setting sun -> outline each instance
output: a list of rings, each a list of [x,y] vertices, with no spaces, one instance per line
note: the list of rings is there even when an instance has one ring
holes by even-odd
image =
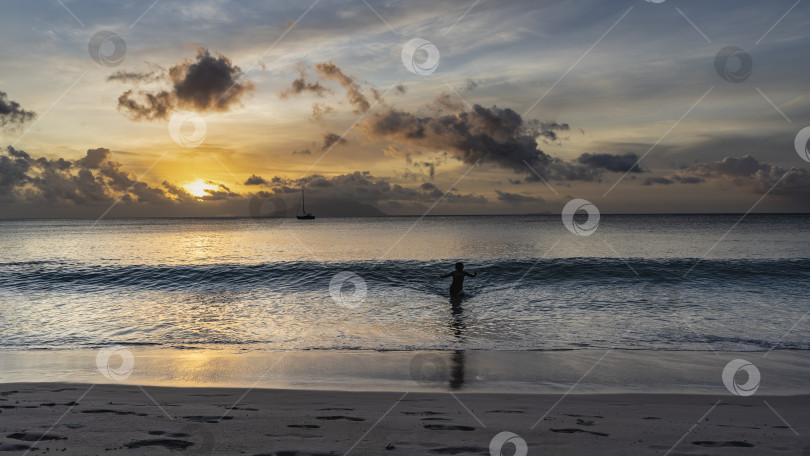
[[[194,196],[200,198],[208,195],[207,190],[215,190],[216,186],[210,184],[201,179],[196,180],[183,186],[184,189]]]

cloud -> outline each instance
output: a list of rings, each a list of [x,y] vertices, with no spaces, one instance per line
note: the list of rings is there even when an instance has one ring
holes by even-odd
[[[638,156],[633,153],[629,153],[622,155],[616,155],[603,153],[597,154],[584,153],[576,160],[581,164],[614,172],[624,172],[639,173],[644,172],[638,165]]]
[[[139,83],[143,84],[161,81],[166,79],[167,75],[166,70],[158,65],[156,65],[146,62],[150,69],[147,71],[141,71],[119,70],[115,72],[107,77],[108,82]]]
[[[315,65],[316,72],[325,79],[334,80],[338,82],[346,91],[347,100],[356,108],[355,113],[364,113],[370,109],[370,104],[367,98],[362,92],[360,85],[354,77],[346,74],[331,61],[327,63],[319,63]]]
[[[431,107],[435,109],[438,112],[443,112],[447,111],[452,112],[462,111],[465,109],[465,105],[461,99],[456,96],[452,96],[447,93],[443,92],[433,100]]]
[[[471,165],[478,162],[491,164],[520,173],[530,174],[530,178],[535,179],[528,165],[545,178],[565,180],[596,180],[599,176],[599,170],[567,162],[551,157],[538,148],[537,137],[557,139],[557,131],[568,130],[568,124],[527,122],[516,112],[509,108],[501,109],[494,105],[491,109],[476,104],[470,111],[421,117],[409,112],[394,108],[373,114],[363,122],[362,128],[370,138],[401,141],[406,144],[436,151],[446,151],[451,157]]]
[[[527,196],[527,195],[504,192],[496,189],[495,191],[498,196],[497,199],[504,202],[511,204],[515,204],[533,202],[545,202],[545,200],[539,197]]]
[[[24,110],[19,103],[15,101],[9,100],[6,92],[0,91],[0,127],[4,127],[8,125],[14,126],[22,124],[28,121],[33,120],[36,116],[36,112]]]
[[[325,92],[331,92],[329,89],[321,85],[320,82],[307,82],[305,73],[301,69],[301,76],[292,82],[292,86],[279,94],[279,98],[286,98],[308,92],[313,94],[319,97],[323,97]]]
[[[310,119],[313,121],[322,121],[326,115],[332,114],[336,111],[333,107],[328,105],[319,103],[315,103],[312,107],[312,115]]]
[[[641,185],[653,185],[660,184],[667,185],[676,183],[687,184],[699,184],[709,182],[730,185],[737,187],[748,187],[750,191],[757,193],[764,193],[770,190],[773,195],[779,196],[802,202],[810,208],[810,170],[793,168],[788,170],[781,167],[762,162],[749,155],[745,155],[741,158],[731,157],[726,157],[719,161],[693,164],[667,177],[647,178]]]
[[[249,177],[244,183],[244,185],[248,186],[261,185],[265,185],[269,183],[266,180],[261,177],[254,174]]]
[[[166,118],[170,111],[175,110],[175,102],[173,101],[172,94],[167,91],[161,91],[152,93],[141,91],[142,100],[140,102],[132,98],[133,90],[128,90],[118,97],[118,110],[127,112],[129,116],[132,120],[149,120],[162,119]]]
[[[304,149],[302,150],[294,150],[292,153],[292,155],[311,155],[311,153],[310,149]]]
[[[208,185],[217,187],[214,189],[206,188],[205,191],[208,194],[202,198],[208,200],[214,201],[219,200],[224,200],[232,198],[239,198],[242,196],[237,193],[231,191],[230,188],[221,183],[216,182],[212,181],[204,181]]]
[[[320,150],[324,151],[336,144],[346,144],[348,141],[344,138],[334,133],[325,133],[323,136],[323,144]]]
[[[252,81],[243,81],[244,72],[223,55],[212,56],[207,49],[198,48],[198,53],[195,60],[187,60],[170,68],[168,73],[172,88],[152,92],[140,90],[136,99],[133,88],[126,91],[118,98],[118,109],[126,114],[133,120],[153,120],[166,118],[170,112],[183,109],[198,112],[224,112],[241,103],[243,96],[256,90]],[[143,74],[131,73],[135,76],[119,72],[109,77],[115,80],[129,80],[143,76]]]
[[[110,204],[118,199],[125,203],[158,206],[174,206],[199,200],[221,200],[241,197],[222,184],[209,182],[217,188],[201,198],[194,197],[173,184],[163,182],[163,188],[151,186],[144,182],[139,181],[118,162],[112,160],[112,152],[106,148],[88,149],[84,157],[76,160],[33,158],[27,153],[9,146],[0,157],[0,200],[4,203],[55,203],[63,205],[95,206],[101,203]]]
[[[356,172],[330,177],[319,175],[313,175],[298,179],[291,179],[275,176],[264,184],[274,195],[281,196],[298,193],[303,185],[307,190],[307,201],[328,200],[349,200],[364,204],[376,205],[381,203],[400,202],[426,202],[433,203],[444,195],[442,201],[461,203],[487,203],[486,198],[480,195],[472,194],[462,194],[450,191],[446,194],[432,183],[426,182],[415,188],[405,187],[398,184],[390,184],[387,179],[376,177],[367,172]],[[265,180],[258,176],[253,176],[259,179]]]

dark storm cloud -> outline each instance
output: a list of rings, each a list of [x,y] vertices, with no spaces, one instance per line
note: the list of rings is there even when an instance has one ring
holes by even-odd
[[[222,55],[213,56],[207,49],[198,48],[198,53],[195,60],[187,60],[169,68],[169,78],[172,84],[172,88],[152,92],[140,90],[136,97],[132,89],[125,92],[118,98],[118,109],[124,112],[133,120],[150,120],[166,118],[171,111],[183,109],[199,112],[207,112],[211,111],[224,112],[241,103],[242,97],[256,89],[251,81],[242,81],[244,73],[226,57]],[[126,80],[126,74],[116,78],[117,73],[111,76],[112,80]]]
[[[515,204],[531,202],[546,202],[542,198],[506,192],[501,191],[496,189],[495,191],[498,196],[497,199],[504,202],[511,204]]]
[[[677,171],[671,176],[646,179],[642,184],[647,185],[680,183],[684,184],[719,183],[748,189],[753,192],[763,193],[774,187],[771,194],[810,204],[810,171],[803,169],[787,169],[760,161],[749,155],[745,155],[741,158],[731,157],[726,157],[719,161],[706,163],[697,163]]]
[[[334,133],[325,133],[323,136],[323,144],[320,150],[324,151],[336,144],[345,144],[349,141]]]
[[[639,158],[635,153],[629,153],[622,155],[616,155],[603,153],[597,154],[584,153],[576,160],[581,164],[614,172],[623,172],[640,173],[644,171],[637,165]]]
[[[292,153],[292,155],[311,155],[311,153],[310,149],[304,149],[302,150],[294,150]]]
[[[23,109],[19,103],[13,100],[9,100],[6,92],[0,91],[0,128],[9,125],[13,126],[22,124],[28,121],[32,120],[36,117],[36,113]]]

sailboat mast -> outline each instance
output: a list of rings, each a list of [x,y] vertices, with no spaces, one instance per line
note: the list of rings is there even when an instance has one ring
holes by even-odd
[[[302,209],[304,214],[306,214],[305,204],[305,200],[304,189],[302,186]]]

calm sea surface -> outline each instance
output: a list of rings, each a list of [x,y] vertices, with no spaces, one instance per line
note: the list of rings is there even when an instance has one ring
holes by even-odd
[[[322,219],[303,221],[284,219],[143,219],[94,221],[0,221],[0,348],[8,350],[92,348],[112,344],[174,348],[217,348],[259,350],[343,349],[382,350],[480,349],[531,350],[614,348],[660,350],[810,350],[810,216],[750,215],[735,227],[739,216],[604,216],[591,237],[569,233],[558,216],[382,218]],[[449,279],[439,279],[459,260],[479,276],[465,281],[466,299],[453,305],[448,298]]]

